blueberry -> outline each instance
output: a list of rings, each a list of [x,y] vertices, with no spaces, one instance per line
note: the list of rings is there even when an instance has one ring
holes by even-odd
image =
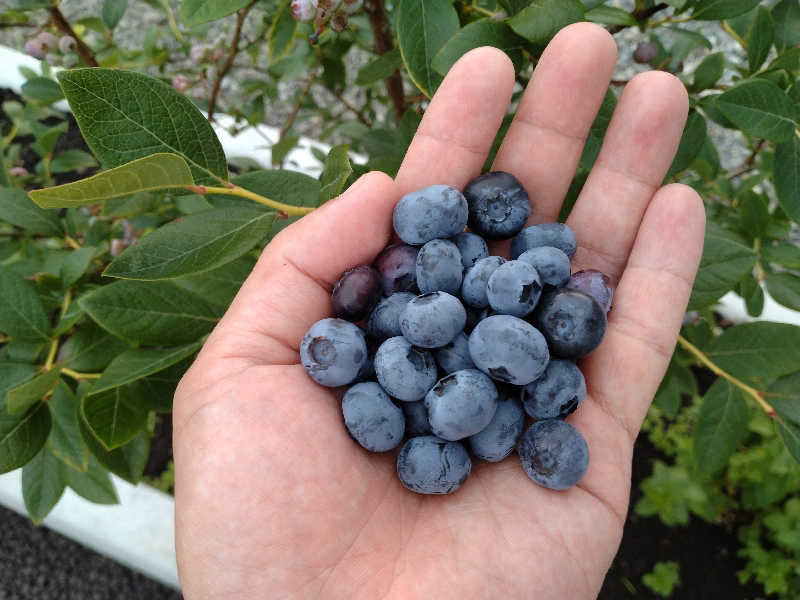
[[[416,260],[419,249],[405,244],[391,245],[383,250],[374,261],[373,265],[380,275],[384,295],[389,296],[394,293],[403,291],[416,292]]]
[[[501,393],[495,413],[490,423],[481,431],[471,436],[468,443],[473,454],[485,461],[492,462],[499,462],[511,454],[521,435],[525,424],[525,414],[518,399],[505,395]]]
[[[431,435],[431,430],[427,415],[427,411],[423,400],[411,402],[403,402],[401,407],[405,416],[405,434],[409,437],[413,437],[427,435]]]
[[[561,358],[579,358],[586,355],[600,344],[607,326],[605,313],[600,305],[590,296],[581,292],[572,290],[555,290],[543,295],[532,317],[532,321],[545,337],[553,354]]]
[[[334,318],[326,318],[315,323],[301,340],[300,353],[302,365],[314,381],[324,386],[335,387],[348,384],[355,380],[368,358],[368,352],[364,334],[360,328],[345,320]]]
[[[462,283],[463,269],[461,256],[457,246],[448,240],[436,239],[426,243],[420,250],[417,256],[416,267],[416,273],[417,285],[421,293],[443,291],[454,295],[458,294]]]
[[[462,264],[465,269],[474,265],[479,259],[489,257],[488,247],[484,239],[474,233],[466,232],[461,232],[450,239],[458,248],[461,255]]]
[[[462,304],[456,297],[444,292],[433,292],[416,297],[407,303],[400,315],[400,328],[404,337],[412,344],[426,348],[435,348],[443,346],[453,340],[459,332],[463,331],[466,321],[466,312]]]
[[[488,281],[487,290],[487,296],[490,305],[497,313],[523,317],[529,314],[534,308],[539,299],[542,289],[542,284],[536,269],[526,262],[518,260],[512,260],[501,265],[493,272]]]
[[[555,490],[564,490],[578,483],[588,469],[589,455],[587,444],[578,430],[564,421],[556,419],[537,421],[523,434],[518,451],[523,468],[529,477],[536,483],[544,487]]]
[[[423,436],[410,438],[403,446],[397,458],[397,473],[402,484],[411,491],[422,494],[447,494],[456,491],[467,479],[471,470],[471,463],[468,453],[462,444],[441,439],[434,436]]]
[[[373,309],[369,316],[366,325],[366,330],[369,335],[381,341],[390,337],[394,337],[402,335],[399,322],[401,312],[409,301],[414,299],[415,295],[408,292],[397,292],[386,298],[382,299]]]
[[[333,288],[331,300],[333,311],[336,317],[352,321],[359,321],[367,316],[369,312],[380,299],[382,294],[382,287],[379,274],[372,266],[358,266],[345,272]]]
[[[515,236],[523,227],[531,212],[531,208],[529,196],[520,183],[514,176],[508,173],[498,171],[484,174],[470,181],[463,192],[469,207],[469,215],[468,224],[471,230],[491,240],[505,239]]]
[[[402,410],[394,404],[388,395],[376,382],[363,382],[350,387],[343,397],[342,402],[342,410],[346,427],[353,438],[363,447],[372,452],[384,452],[398,446],[402,441],[405,429],[405,417]]]
[[[557,248],[549,246],[540,246],[526,251],[519,256],[518,260],[526,262],[535,268],[543,284],[559,287],[565,284],[570,276],[571,269],[569,257],[561,250]]]
[[[551,246],[560,249],[571,259],[577,248],[577,243],[574,234],[568,226],[560,223],[545,223],[528,227],[515,236],[511,245],[511,259],[517,259],[523,253],[532,248],[544,246]]]
[[[475,368],[469,353],[469,348],[468,337],[464,332],[460,332],[452,341],[438,349],[434,353],[440,368],[446,373],[452,373],[459,370]]]
[[[573,412],[583,400],[586,394],[586,386],[584,376],[576,364],[568,360],[556,359],[551,359],[543,374],[537,379],[523,387],[521,393],[521,399],[528,415],[537,420],[545,419],[562,418]]]
[[[434,435],[446,440],[455,441],[474,435],[485,428],[490,422],[497,408],[498,392],[491,379],[479,370],[473,369],[465,369],[450,374],[439,380],[427,394],[424,400],[429,422]]]
[[[491,256],[479,260],[465,272],[461,288],[461,296],[465,304],[474,308],[485,308],[489,306],[487,291],[488,281],[490,277],[498,267],[506,262],[504,258],[497,256]]]
[[[540,376],[549,361],[549,353],[546,342],[541,333],[530,324],[516,317],[508,315],[494,315],[486,318],[477,325],[469,337],[470,354],[475,366],[496,380],[517,385],[525,385]]]
[[[658,54],[658,47],[651,42],[645,41],[641,41],[636,47],[633,54],[633,60],[637,63],[645,64],[651,62]]]
[[[400,199],[393,211],[393,225],[396,233],[406,244],[421,245],[438,238],[449,238],[462,231],[466,227],[468,213],[467,202],[461,192],[447,185],[433,185],[421,190],[407,194]]]
[[[414,401],[422,399],[436,381],[437,377],[436,365],[432,355],[426,350],[414,346],[402,337],[392,337],[383,342],[376,353],[375,360],[375,370],[378,381],[387,393],[393,397],[403,401]]]
[[[610,278],[602,272],[592,269],[578,271],[571,276],[564,286],[565,288],[583,292],[593,297],[600,305],[604,312],[608,312],[611,306],[614,290]]]

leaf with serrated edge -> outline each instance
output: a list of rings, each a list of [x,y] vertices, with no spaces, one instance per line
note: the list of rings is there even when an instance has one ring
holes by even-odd
[[[98,393],[91,393],[83,397],[80,405],[81,415],[93,434],[106,450],[111,451],[129,442],[145,428],[147,423],[148,407],[140,387],[135,383],[117,387]]]
[[[82,297],[80,301],[81,305],[94,321],[116,336],[149,345],[173,345],[194,341],[211,330],[218,320],[216,312],[204,299],[167,281],[137,281],[123,280],[102,287]]]
[[[190,100],[179,93],[166,83],[143,74],[131,71],[97,68],[62,70],[57,76],[86,142],[104,168],[113,168],[156,153],[178,154],[186,160],[196,183],[210,185],[228,178],[227,162],[221,145],[209,122]]]
[[[161,153],[151,155],[103,172],[83,180],[29,192],[30,198],[42,208],[65,208],[99,203],[112,198],[127,196],[135,193],[180,187],[194,184],[191,172],[185,160],[176,154]]]
[[[56,388],[48,404],[52,420],[52,427],[46,445],[52,453],[72,469],[83,472],[87,471],[89,454],[80,434],[77,416],[78,401],[67,385],[62,380]]]
[[[117,356],[106,369],[100,379],[98,379],[92,388],[91,393],[96,394],[120,386],[127,384],[167,368],[196,352],[202,345],[202,340],[197,342],[165,350],[142,349],[131,349]]]
[[[25,506],[34,524],[40,524],[58,502],[64,490],[65,484],[62,477],[61,462],[44,447],[23,469],[21,480],[23,497]]]
[[[706,393],[702,404],[699,418],[694,430],[694,450],[697,467],[700,473],[709,474],[715,473],[726,466],[730,457],[747,433],[747,426],[749,411],[743,392],[726,380],[719,378]]]

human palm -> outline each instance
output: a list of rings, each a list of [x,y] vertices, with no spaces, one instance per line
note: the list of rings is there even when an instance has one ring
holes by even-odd
[[[395,454],[370,455],[345,434],[338,391],[314,384],[299,365],[298,343],[313,322],[330,315],[330,288],[345,269],[370,262],[391,238],[391,209],[402,194],[438,182],[460,187],[479,173],[507,107],[514,84],[513,67],[502,52],[486,48],[471,52],[454,66],[429,106],[395,181],[379,173],[365,175],[340,197],[286,229],[273,240],[178,388],[175,398],[176,536],[181,583],[186,598],[532,598],[575,599],[596,597],[620,541],[628,503],[633,442],[672,352],[701,252],[704,226],[703,205],[691,189],[676,184],[659,188],[679,142],[688,106],[682,83],[668,74],[652,72],[636,76],[625,88],[594,167],[568,220],[580,245],[572,264],[605,272],[618,284],[606,336],[600,347],[580,363],[589,387],[586,399],[569,421],[583,433],[590,451],[590,467],[580,483],[566,492],[549,491],[530,482],[514,455],[495,465],[476,461],[463,488],[448,496],[422,496],[406,491],[395,475]],[[614,41],[602,28],[582,22],[562,30],[544,52],[492,168],[516,174],[533,199],[531,223],[555,220],[617,59]]]

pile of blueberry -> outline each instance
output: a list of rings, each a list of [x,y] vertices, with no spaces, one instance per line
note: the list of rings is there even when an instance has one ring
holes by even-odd
[[[397,473],[405,488],[423,494],[450,494],[462,485],[471,471],[470,454],[489,462],[501,461],[517,447],[523,468],[534,482],[551,489],[563,490],[576,484],[588,468],[588,446],[579,431],[562,419],[576,409],[586,394],[585,379],[574,361],[594,350],[604,336],[613,291],[608,277],[592,269],[571,274],[570,260],[578,247],[572,231],[562,223],[544,223],[523,229],[530,212],[529,196],[516,178],[502,171],[477,176],[462,192],[445,185],[434,185],[403,196],[393,211],[394,230],[403,243],[385,248],[370,266],[359,266],[345,272],[331,293],[334,317],[317,321],[303,338],[300,348],[302,365],[315,382],[332,388],[355,383],[343,394],[342,407],[345,425],[353,438],[369,452],[386,452],[402,444],[397,460]],[[489,254],[487,242],[511,238],[511,260]],[[527,414],[535,421],[523,434]]]

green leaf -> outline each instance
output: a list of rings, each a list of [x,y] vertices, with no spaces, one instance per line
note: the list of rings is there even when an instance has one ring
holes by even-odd
[[[162,346],[176,345],[196,340],[212,330],[218,319],[217,312],[202,298],[167,281],[144,282],[123,280],[101,287],[80,299],[80,304],[93,320],[106,330],[119,337],[147,345]]]
[[[662,597],[667,598],[671,596],[675,588],[679,584],[680,578],[680,568],[679,563],[672,561],[660,561],[655,564],[651,572],[647,573],[642,576],[642,581],[645,586]]]
[[[772,297],[779,303],[796,311],[800,310],[800,277],[790,273],[784,272],[767,274],[766,279],[767,289]]]
[[[737,447],[743,440],[746,435],[749,412],[744,394],[741,390],[724,379],[718,378],[705,394],[698,419],[694,429],[694,454],[698,473],[708,475],[718,472],[724,468]]]
[[[62,236],[64,232],[60,219],[53,213],[44,210],[32,202],[24,190],[17,188],[0,187],[0,221],[5,221],[22,228],[32,233],[50,236]]]
[[[274,18],[268,34],[268,41],[270,57],[270,62],[274,62],[284,57],[288,52],[292,45],[297,27],[297,21],[293,18],[289,0],[285,0]]]
[[[61,475],[62,470],[60,461],[45,448],[42,448],[38,454],[23,468],[21,480],[23,497],[25,506],[34,524],[39,525],[58,502],[63,493],[65,485]]]
[[[769,222],[768,198],[756,193],[751,190],[746,190],[741,196],[739,201],[740,215],[742,226],[747,232],[755,238],[759,238],[765,235]]]
[[[7,400],[6,395],[7,391],[16,388],[21,384],[33,378],[36,372],[36,368],[32,365],[23,363],[6,362],[4,361],[0,363],[0,408],[3,412],[7,410]]]
[[[201,297],[216,309],[215,314],[220,317],[231,303],[242,284],[249,275],[255,264],[255,260],[247,255],[217,269],[196,276],[170,280],[173,284]]]
[[[699,0],[696,4],[691,17],[696,20],[721,20],[726,19],[740,15],[749,11],[759,4],[759,0]]]
[[[0,330],[15,339],[33,341],[48,340],[50,327],[47,316],[40,299],[32,285],[22,277],[4,268],[0,268]]]
[[[31,380],[7,392],[7,409],[9,413],[13,415],[23,413],[31,407],[34,403],[38,402],[55,387],[59,380],[60,372],[60,367],[56,367],[48,371],[40,374]]]
[[[115,356],[126,350],[130,346],[125,342],[109,334],[89,320],[78,328],[62,347],[60,357],[66,367],[83,372],[99,371],[105,368]]]
[[[52,159],[50,166],[51,173],[68,173],[85,169],[97,167],[98,163],[92,155],[77,149],[70,149],[59,153]]]
[[[61,265],[60,272],[62,283],[65,287],[69,287],[78,281],[86,272],[96,251],[94,248],[88,247],[76,249],[67,253]]]
[[[751,274],[743,278],[739,283],[739,288],[738,293],[744,300],[748,314],[755,317],[759,316],[763,312],[764,300],[764,293],[762,288],[758,281]]]
[[[254,170],[232,178],[231,182],[238,186],[278,202],[295,206],[317,206],[320,192],[320,184],[318,180],[302,173],[294,171],[277,169]],[[213,194],[206,197],[216,209],[231,206],[241,206],[262,208],[262,210],[272,210],[240,197]]]
[[[180,380],[193,363],[194,358],[190,357],[166,369],[145,378],[138,380],[137,384],[139,384],[147,400],[148,410],[160,413],[167,413],[172,412],[174,395]]]
[[[784,267],[791,269],[800,269],[800,247],[787,243],[783,243],[776,245],[762,245],[760,249],[760,253],[763,259],[769,262],[776,263]]]
[[[72,469],[83,472],[87,471],[89,454],[80,434],[77,414],[78,404],[77,399],[68,386],[62,381],[57,386],[48,404],[52,420],[52,427],[46,445],[52,453]]]
[[[762,79],[755,79],[742,82],[731,89],[718,96],[714,104],[732,123],[750,135],[766,138],[778,142],[786,141],[794,136],[796,113],[794,106],[786,93],[773,83]]]
[[[57,208],[81,206],[103,202],[108,199],[121,197],[140,192],[173,188],[194,184],[191,171],[182,157],[175,154],[161,153],[148,156],[100,173],[91,177],[75,182],[29,192],[30,198],[42,208]]]
[[[725,68],[725,61],[724,54],[720,52],[707,55],[695,70],[692,91],[697,92],[713,87],[722,76]]]
[[[773,21],[772,16],[768,9],[763,6],[759,6],[756,11],[755,18],[749,32],[747,42],[747,52],[748,58],[749,70],[752,74],[757,71],[766,59],[768,55],[773,42]]]
[[[352,167],[350,163],[347,144],[343,144],[332,147],[326,159],[323,171],[320,176],[320,189],[318,206],[337,196],[342,192],[345,183],[352,172]]]
[[[83,397],[80,405],[81,415],[91,431],[106,450],[111,451],[132,441],[147,426],[148,406],[142,388],[136,383],[117,387],[98,393],[91,393]]]
[[[399,48],[394,48],[388,52],[373,59],[365,65],[359,70],[355,81],[356,85],[363,86],[370,85],[388,78],[403,65],[401,53]]]
[[[776,413],[774,420],[776,428],[787,449],[796,461],[800,462],[800,371],[780,378],[769,387],[766,397],[767,402],[775,409]]]
[[[129,443],[109,452],[102,445],[92,434],[84,420],[80,417],[79,422],[81,434],[90,452],[100,464],[118,476],[135,485],[140,481],[150,452],[150,439],[146,431],[142,431]]]
[[[790,422],[778,416],[775,420],[775,425],[778,432],[788,451],[795,460],[800,464],[800,426]]]
[[[511,58],[515,65],[520,64],[522,56],[520,49],[524,40],[515,34],[509,26],[502,22],[493,19],[485,18],[473,22],[461,29],[438,51],[433,60],[432,65],[440,74],[445,75],[460,57],[469,51],[482,46],[491,46],[503,50]]]
[[[667,26],[665,28],[675,33],[680,38],[684,38],[684,40],[692,45],[702,46],[710,50],[713,48],[711,41],[705,36],[695,31],[679,28],[681,27],[673,27]]]
[[[764,321],[740,324],[725,330],[720,336],[713,339],[705,350],[706,356],[723,370],[739,378],[750,378],[764,380],[781,376],[797,371],[800,366],[800,327],[792,325]]]
[[[610,122],[617,103],[617,99],[610,87],[606,92],[602,103],[597,115],[590,128],[580,160],[580,167],[585,170],[590,170],[598,155],[607,129]]]
[[[456,34],[459,28],[459,20],[455,9],[449,0],[400,0],[396,12],[396,28],[399,48],[410,78],[417,87],[428,97],[432,97],[442,80],[442,76],[433,69],[432,62],[436,54],[448,40]]]
[[[775,191],[781,206],[790,218],[796,222],[800,222],[800,137],[794,135],[787,141],[776,146],[774,158],[774,170],[773,175],[775,186]]]
[[[101,9],[101,13],[102,21],[109,30],[113,30],[115,28],[122,18],[127,9],[128,4],[128,0],[104,0]]]
[[[64,95],[57,82],[47,77],[35,77],[27,80],[21,87],[22,94],[25,98],[46,104],[49,104],[57,101],[63,99]]]
[[[234,207],[206,211],[187,216],[166,225],[140,239],[138,244],[128,248],[107,267],[103,275],[127,279],[158,280],[185,276],[215,269],[243,255],[255,246],[267,239],[275,219],[275,212],[267,212],[255,207]]]
[[[516,33],[528,40],[537,44],[544,45],[561,29],[567,25],[584,19],[583,5],[577,0],[532,0],[526,8],[522,10],[509,20],[509,24]]]
[[[24,465],[39,452],[47,439],[51,426],[51,418],[46,404],[42,403],[36,405],[24,415],[12,415],[8,414],[5,400],[0,400],[0,474],[14,470]]]
[[[299,136],[284,136],[271,146],[271,160],[273,165],[277,165],[283,163],[288,154],[294,149],[299,141]]]
[[[219,19],[232,14],[250,3],[250,0],[182,0],[181,7],[181,13],[184,23],[187,27],[192,27]]]
[[[675,156],[665,179],[669,179],[675,174],[687,169],[694,161],[700,151],[707,136],[706,123],[706,119],[701,115],[695,111],[691,111],[688,116],[682,136]]]
[[[775,26],[774,36],[776,48],[782,50],[793,46],[800,42],[800,4],[795,0],[781,0],[772,8],[772,14]]]
[[[752,249],[724,235],[724,231],[717,227],[709,226],[706,233],[703,253],[689,303],[689,310],[693,310],[707,306],[713,303],[734,287],[738,281],[752,270],[755,264],[757,256]]]
[[[503,8],[509,16],[513,16],[529,5],[530,0],[499,0],[498,2]]]
[[[198,184],[213,184],[228,178],[227,162],[220,143],[208,121],[192,102],[166,83],[148,76],[131,71],[92,68],[60,71],[58,78],[87,144],[104,168],[113,168],[156,153],[171,153],[180,155],[189,165],[194,179]]]
[[[638,21],[629,13],[622,9],[610,6],[602,6],[602,5],[585,12],[585,19],[597,23],[608,25],[613,25],[636,26]]]
[[[98,462],[94,457],[90,455],[86,472],[80,472],[66,466],[62,470],[62,476],[66,484],[82,497],[96,504],[119,504],[119,499],[115,487],[108,472]]]
[[[177,347],[159,350],[151,349],[132,349],[124,352],[116,357],[106,369],[100,379],[98,379],[92,388],[91,393],[96,394],[130,383],[158,372],[175,364],[195,353],[202,345],[202,341]]]

